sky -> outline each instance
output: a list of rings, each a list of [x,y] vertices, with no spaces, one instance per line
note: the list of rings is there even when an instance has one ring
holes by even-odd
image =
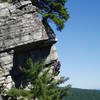
[[[68,9],[70,15],[70,19],[66,22],[64,30],[61,32],[57,31],[54,27],[55,32],[57,35],[58,41],[56,45],[57,50],[61,64],[61,75],[66,76],[64,77],[69,77],[70,79],[66,84],[70,83],[73,86],[71,87],[90,89],[100,89],[100,0],[68,0],[66,6]]]

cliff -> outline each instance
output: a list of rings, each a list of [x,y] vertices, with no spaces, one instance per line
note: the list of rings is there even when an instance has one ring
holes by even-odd
[[[19,66],[24,66],[25,61],[30,57],[32,58],[34,62],[38,60],[46,59],[46,63],[47,65],[51,65],[52,68],[53,66],[53,70],[55,70],[59,72],[60,63],[59,63],[57,54],[56,49],[54,46],[54,43],[56,43],[55,35],[53,31],[49,33],[49,31],[47,31],[45,26],[43,24],[39,17],[37,11],[36,13],[36,8],[32,5],[30,1],[22,1],[22,2],[14,4],[4,3],[0,3],[0,93],[3,94],[5,90],[11,89],[10,88],[14,85],[18,86],[22,83],[20,83],[21,77],[20,73],[18,69]],[[50,30],[52,30],[51,28]]]

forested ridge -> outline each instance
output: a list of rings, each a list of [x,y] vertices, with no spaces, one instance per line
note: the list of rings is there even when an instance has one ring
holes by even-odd
[[[82,89],[72,88],[71,93],[71,95],[66,97],[65,96],[63,100],[100,100],[100,91],[98,90],[94,90]]]

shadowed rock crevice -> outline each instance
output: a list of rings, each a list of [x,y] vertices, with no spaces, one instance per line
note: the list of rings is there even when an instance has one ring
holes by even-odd
[[[20,70],[20,67],[24,67],[27,66],[26,63],[28,59],[28,58],[32,58],[33,62],[43,61],[41,60],[46,59],[46,67],[49,66],[50,66],[54,69],[52,70],[58,74],[59,74],[60,65],[59,61],[56,60],[58,60],[56,52],[53,46],[52,47],[50,46],[46,46],[48,47],[44,47],[36,49],[24,51],[25,50],[21,51],[18,51],[20,52],[15,51],[13,59],[13,66],[11,71],[10,72],[11,75],[16,87],[18,88],[19,87],[22,85],[23,87],[27,86],[28,80],[27,81],[27,76],[23,75],[25,74]]]

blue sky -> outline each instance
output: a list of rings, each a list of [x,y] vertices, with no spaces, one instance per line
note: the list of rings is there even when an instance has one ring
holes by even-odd
[[[94,89],[100,89],[100,0],[68,0],[67,7],[69,11],[70,17],[70,18],[66,24],[64,30],[61,32],[59,32],[55,30],[56,34],[57,34],[58,42],[56,45],[57,51],[59,56],[59,60],[60,60],[62,65],[61,68],[61,73],[62,75],[70,78],[69,82],[72,86],[73,87],[81,88]]]

